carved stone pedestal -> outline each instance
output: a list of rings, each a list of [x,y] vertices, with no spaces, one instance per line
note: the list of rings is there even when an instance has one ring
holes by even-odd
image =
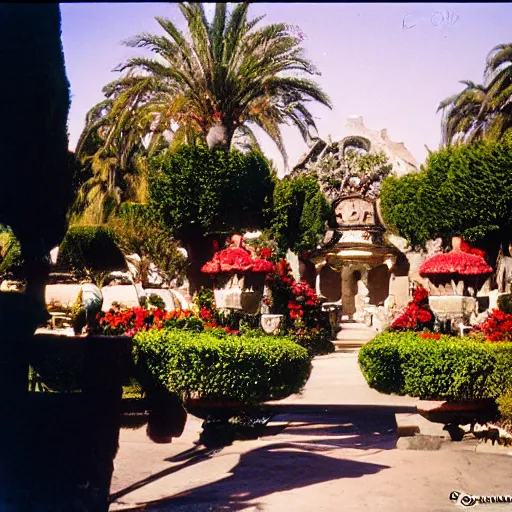
[[[263,314],[261,317],[261,324],[263,331],[267,334],[278,334],[281,323],[284,316],[276,314]]]

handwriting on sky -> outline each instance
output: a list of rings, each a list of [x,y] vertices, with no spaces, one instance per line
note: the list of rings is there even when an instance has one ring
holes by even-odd
[[[456,24],[459,19],[459,15],[456,11],[436,11],[430,15],[424,16],[416,15],[411,13],[405,14],[402,21],[402,28],[406,30],[417,26],[421,23],[428,23],[435,27],[450,27]]]

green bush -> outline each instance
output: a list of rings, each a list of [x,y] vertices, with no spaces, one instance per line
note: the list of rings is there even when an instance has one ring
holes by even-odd
[[[271,230],[280,249],[284,252],[289,249],[295,252],[301,252],[314,249],[322,239],[325,233],[325,226],[331,212],[329,203],[322,194],[317,179],[313,176],[304,175],[296,177],[287,177],[279,181],[276,185],[273,198],[274,204],[274,217]]]
[[[512,388],[509,388],[496,400],[501,419],[508,424],[512,424]]]
[[[21,251],[21,245],[14,235],[11,230],[0,226],[0,276],[10,272],[16,273],[17,270],[19,270],[23,263]]]
[[[381,210],[384,221],[389,230],[399,234],[415,245],[421,245],[430,239],[441,237],[461,236],[469,242],[491,240],[495,238],[500,241],[507,239],[512,223],[512,135],[495,142],[491,141],[467,145],[452,145],[431,153],[421,171],[416,174],[408,174],[402,177],[389,177],[384,180],[381,195]]]
[[[113,234],[109,229],[102,226],[75,226],[69,228],[60,246],[57,263],[57,267],[61,269],[70,269],[77,272],[82,272],[86,269],[97,272],[106,271],[127,270],[126,262],[122,253],[115,241]]]
[[[393,333],[387,332],[378,335],[361,349],[359,356],[359,364],[369,386],[381,392],[418,397],[423,399],[468,400],[498,397],[506,389],[512,386],[512,343],[491,343],[469,338],[461,338],[445,335],[438,340],[420,338],[421,334],[409,332]]]
[[[507,294],[499,297],[498,301],[498,305],[499,309],[508,314],[512,314],[512,294]]]
[[[304,328],[298,329],[294,332],[291,335],[295,342],[307,349],[311,356],[330,354],[335,351],[335,347],[331,340],[332,336],[331,330],[320,327],[318,328]]]
[[[271,400],[282,399],[300,390],[308,379],[311,369],[311,361],[307,351],[289,339],[281,337],[265,336],[255,337],[248,333],[239,337],[206,332],[196,333],[174,329],[164,329],[139,332],[134,338],[134,360],[138,370],[139,380],[144,387],[148,388],[157,385],[163,385],[171,391],[179,393],[184,399],[197,396],[202,399],[235,401],[250,404],[256,404]]]

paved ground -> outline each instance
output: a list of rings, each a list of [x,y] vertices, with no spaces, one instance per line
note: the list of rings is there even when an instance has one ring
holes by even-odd
[[[249,441],[239,441],[217,452],[208,451],[195,443],[201,428],[201,420],[189,416],[184,436],[167,445],[153,444],[145,435],[144,429],[123,430],[112,485],[112,510],[182,511],[186,512],[221,511],[280,511],[309,512],[313,511],[424,512],[455,511],[459,508],[448,499],[452,490],[489,495],[512,493],[509,477],[512,461],[508,456],[460,450],[456,443],[444,444],[439,451],[417,451],[396,449],[396,433],[395,412],[413,412],[415,400],[407,397],[389,397],[369,389],[357,367],[357,347],[373,336],[372,330],[354,324],[344,324],[344,329],[338,336],[337,353],[315,359],[313,373],[302,395],[296,395],[281,402],[283,411],[269,424],[265,437]],[[512,510],[512,505],[478,505],[485,512]]]

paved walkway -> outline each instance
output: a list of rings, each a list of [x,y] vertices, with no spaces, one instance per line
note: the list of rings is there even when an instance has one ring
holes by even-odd
[[[313,511],[422,512],[449,512],[459,509],[447,499],[452,490],[489,495],[511,493],[509,479],[511,459],[503,455],[458,451],[454,442],[437,451],[413,451],[396,449],[395,412],[414,411],[415,400],[407,397],[389,397],[369,389],[357,366],[357,347],[376,334],[372,330],[357,324],[345,324],[338,337],[336,353],[316,358],[312,375],[303,393],[279,402],[283,411],[273,418],[264,437],[248,441],[238,441],[219,451],[213,452],[195,444],[201,429],[201,421],[189,415],[184,435],[171,444],[155,445],[146,437],[144,428],[122,431],[112,486],[112,510],[180,511],[187,512],[226,511],[279,511],[309,512]],[[481,505],[487,511],[512,509],[512,505]]]

